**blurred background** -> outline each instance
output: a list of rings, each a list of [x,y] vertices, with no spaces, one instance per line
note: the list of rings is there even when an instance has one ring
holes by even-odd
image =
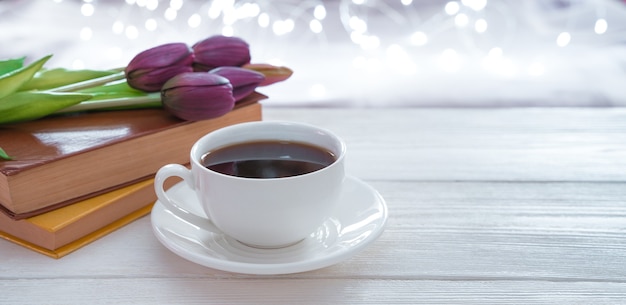
[[[271,97],[263,104],[269,106],[411,107],[479,107],[580,106],[603,107],[626,106],[626,0],[464,0],[452,1],[428,0],[257,0],[169,0],[119,0],[0,0],[0,59],[27,56],[27,63],[47,54],[54,55],[45,67],[104,69],[124,66],[139,52],[163,43],[182,42],[190,44],[215,34],[241,37],[251,45],[252,63],[268,63],[290,67],[295,73],[289,80],[258,90]]]

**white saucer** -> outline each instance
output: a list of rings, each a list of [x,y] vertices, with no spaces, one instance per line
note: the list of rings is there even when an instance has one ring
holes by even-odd
[[[388,216],[386,202],[375,189],[357,178],[348,176],[342,194],[341,203],[330,218],[306,239],[295,245],[279,249],[260,249],[246,246],[231,238],[203,230],[186,222],[175,216],[157,200],[152,210],[151,220],[154,233],[160,242],[167,248],[176,254],[192,262],[208,267],[225,271],[250,274],[284,274],[308,271],[333,265],[350,257],[378,238],[383,231]],[[192,212],[204,215],[195,196],[184,182],[180,182],[166,192]]]

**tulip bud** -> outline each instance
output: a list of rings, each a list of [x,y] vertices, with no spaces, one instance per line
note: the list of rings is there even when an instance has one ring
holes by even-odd
[[[138,54],[133,58],[125,69],[125,72],[128,84],[135,89],[151,92],[158,92],[166,81],[178,74],[186,72],[192,72],[193,54],[191,49],[185,43],[171,43],[158,46],[144,51]]]
[[[195,56],[194,63],[194,70],[204,72],[220,66],[241,66],[250,62],[251,57],[250,53],[249,46],[245,41],[240,38],[216,35],[196,43],[192,48]]]
[[[286,67],[282,66],[276,66],[268,64],[247,64],[241,67],[243,68],[259,72],[265,76],[265,80],[258,85],[261,86],[267,86],[279,82],[283,81],[289,78],[293,74],[292,70]]]
[[[236,102],[251,94],[265,78],[263,74],[255,71],[238,67],[228,67],[224,66],[213,69],[208,73],[219,75],[228,79],[233,87],[233,95]]]
[[[233,109],[235,101],[232,92],[232,86],[227,78],[215,74],[200,72],[186,72],[173,77],[165,83],[161,91],[161,98],[164,109],[181,119],[194,121],[215,118],[224,115]]]

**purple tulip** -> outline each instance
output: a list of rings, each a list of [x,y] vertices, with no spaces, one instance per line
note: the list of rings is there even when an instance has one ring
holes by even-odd
[[[194,63],[194,70],[202,72],[208,71],[220,66],[241,66],[250,62],[251,58],[249,46],[245,41],[240,38],[216,35],[196,43],[192,48],[195,56]]]
[[[252,70],[236,67],[225,66],[212,69],[209,73],[222,76],[228,79],[233,87],[233,95],[236,102],[242,99],[250,94],[264,81],[265,77],[263,74]]]
[[[224,115],[233,109],[235,101],[232,92],[232,86],[227,78],[215,74],[200,72],[186,72],[173,77],[164,84],[161,93],[161,98],[164,109],[181,119],[194,121],[215,118]]]
[[[193,71],[192,65],[194,56],[192,51],[185,43],[171,43],[158,46],[144,51],[138,54],[133,58],[125,69],[128,85],[136,89],[151,92],[156,92],[160,91],[164,83],[173,77],[181,73]]]

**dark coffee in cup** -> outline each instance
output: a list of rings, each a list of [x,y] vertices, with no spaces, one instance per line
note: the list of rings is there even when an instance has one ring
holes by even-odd
[[[277,178],[301,175],[319,170],[335,162],[336,158],[335,154],[328,150],[311,144],[296,142],[269,140],[271,141],[259,141],[240,143],[219,148],[202,155],[201,162],[207,169],[228,175],[249,178]]]

